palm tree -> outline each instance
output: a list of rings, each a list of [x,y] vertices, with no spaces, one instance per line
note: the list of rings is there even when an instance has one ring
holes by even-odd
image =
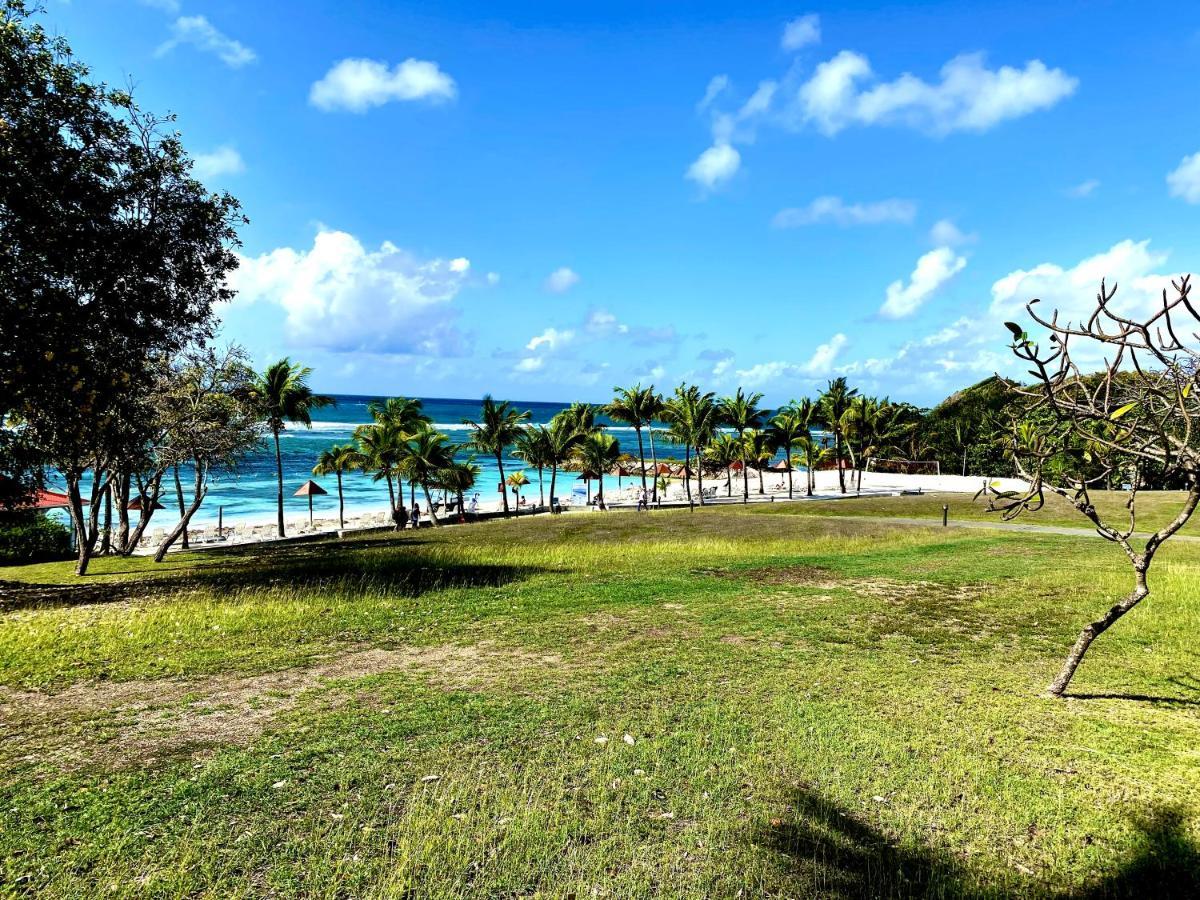
[[[415,398],[396,397],[381,401],[371,401],[368,405],[368,409],[377,425],[387,425],[394,429],[396,439],[402,442],[433,423],[431,418],[423,412],[422,401]],[[410,506],[415,500],[415,483],[410,481]],[[403,506],[403,493],[402,482],[397,481],[400,492],[400,506]],[[389,490],[392,485],[389,479]]]
[[[654,392],[653,387],[642,388],[640,383],[631,388],[614,387],[614,399],[605,408],[607,415],[618,422],[623,422],[633,427],[637,436],[643,493],[647,492],[645,456],[642,434],[643,427],[647,427],[651,432],[651,451],[654,456],[652,423],[655,415],[661,413],[662,399]],[[653,464],[657,467],[656,457]]]
[[[439,527],[440,523],[435,513],[430,492],[430,485],[438,482],[439,474],[450,466],[453,461],[453,450],[446,435],[428,426],[417,432],[401,445],[401,453],[398,463],[398,471],[413,484],[419,484],[422,488],[430,518],[435,527]]]
[[[710,444],[706,451],[706,457],[719,469],[724,469],[727,477],[727,497],[732,497],[732,464],[742,458],[742,450],[741,443],[735,435],[727,433],[721,433],[716,436]]]
[[[311,368],[293,364],[287,357],[268,366],[266,370],[258,375],[251,386],[251,396],[258,407],[260,417],[272,433],[275,448],[278,490],[277,499],[277,528],[279,538],[285,537],[283,479],[280,434],[289,422],[311,427],[311,414],[313,410],[335,405],[333,397],[314,393],[307,381],[312,372]]]
[[[816,468],[824,458],[828,455],[829,451],[821,446],[820,442],[809,433],[804,433],[797,441],[797,445],[803,458],[806,471],[806,496],[813,496],[815,479],[814,475]]]
[[[339,506],[339,528],[344,528],[343,473],[360,467],[363,461],[363,456],[354,445],[350,444],[334,445],[321,452],[315,465],[312,470],[313,474],[319,476],[335,474],[337,479],[338,500]]]
[[[546,450],[551,470],[550,495],[552,508],[556,495],[557,470],[572,457],[576,446],[582,438],[571,422],[560,414],[553,417],[546,431]]]
[[[724,422],[734,428],[743,442],[747,431],[761,426],[764,413],[757,407],[763,395],[757,392],[747,395],[740,386],[734,396],[722,398],[719,405]],[[748,461],[743,456],[743,501],[748,503],[748,474],[745,463]]]
[[[545,468],[553,466],[552,441],[549,430],[545,425],[537,425],[524,429],[517,439],[517,446],[514,455],[536,469],[539,477],[539,492],[540,506],[545,507],[545,498],[543,472]]]
[[[406,434],[390,422],[385,420],[376,424],[360,426],[354,433],[361,459],[359,467],[362,471],[371,473],[374,481],[386,480],[389,492],[390,510],[397,531],[405,524],[399,512],[403,504],[403,489],[401,484],[398,505],[393,480],[397,475],[397,466],[401,448]]]
[[[496,459],[501,486],[504,482],[503,455],[506,447],[516,442],[518,436],[524,430],[523,423],[531,417],[529,411],[517,412],[508,401],[497,402],[489,395],[485,395],[482,402],[479,422],[463,420],[474,432],[467,444],[476,450],[492,455]],[[510,512],[507,497],[507,491],[502,491],[503,508],[506,515]]]
[[[793,499],[793,483],[792,460],[793,452],[801,438],[809,434],[808,427],[794,407],[783,409],[771,419],[768,432],[773,447],[784,451],[788,466],[788,498]]]
[[[556,415],[561,417],[566,421],[581,435],[587,435],[603,427],[596,424],[595,420],[597,408],[590,404],[579,402],[574,402],[566,409],[561,411]]]
[[[519,518],[520,500],[520,492],[523,487],[530,483],[523,469],[509,475],[504,483],[515,493],[517,499],[516,501],[517,515]]]
[[[594,473],[599,482],[598,495],[599,502],[603,507],[604,489],[603,476],[615,466],[620,455],[619,441],[614,437],[602,431],[596,431],[582,437],[576,448],[575,454],[585,474]]]
[[[755,463],[758,474],[760,495],[765,494],[763,469],[769,464],[774,454],[775,449],[772,445],[770,435],[766,432],[756,429],[747,431],[742,437],[741,442],[744,449],[744,456]]]
[[[838,472],[840,492],[846,494],[845,477],[843,463],[843,451],[848,414],[853,399],[858,393],[857,389],[849,388],[845,376],[829,381],[826,391],[818,398],[816,416],[830,429],[834,437],[834,462]]]
[[[698,461],[705,448],[715,435],[720,422],[720,411],[712,392],[702,393],[698,387],[681,384],[676,389],[673,396],[664,403],[663,415],[673,440],[685,446],[685,484],[689,505],[693,503],[689,477],[692,450],[695,449]],[[702,467],[698,465],[697,470],[700,504],[703,505],[703,478]]]
[[[473,456],[463,462],[451,460],[449,464],[437,473],[437,485],[456,494],[460,522],[463,518],[464,504],[464,494],[474,486],[480,474],[480,467],[476,465]]]

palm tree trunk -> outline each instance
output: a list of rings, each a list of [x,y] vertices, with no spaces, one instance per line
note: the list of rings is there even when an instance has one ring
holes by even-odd
[[[742,452],[742,462],[743,466],[742,470],[743,476],[743,502],[748,503],[748,471],[745,451],[743,445]],[[739,440],[744,441],[744,432],[739,432]]]
[[[339,468],[336,472],[338,488],[339,512],[339,528],[344,530],[344,504],[343,493],[342,472]]]
[[[435,512],[427,483],[422,482],[423,493],[426,499],[429,517],[434,527],[440,527],[441,524]]]
[[[793,499],[793,480],[792,447],[790,443],[786,447],[787,457],[785,461],[787,466],[788,482],[788,492],[789,500]]]
[[[732,471],[731,466],[727,466],[727,498],[731,498],[732,482]]]
[[[501,452],[496,452],[496,457],[499,474],[499,482],[501,489],[503,508],[504,514],[507,516],[510,512],[509,504],[507,498],[507,489],[505,483],[505,478]]]
[[[279,538],[285,537],[284,512],[283,474],[279,431],[276,427],[273,432],[277,469],[277,533]]]
[[[652,460],[653,475],[652,486],[652,502],[658,502],[658,482],[659,476],[657,470],[657,462],[652,423],[649,429],[649,438]]]
[[[544,479],[543,481],[543,467],[538,465],[539,483],[539,505],[544,508],[545,506]]]
[[[690,468],[691,448],[690,444],[685,444],[685,463],[684,473],[685,490],[690,508],[693,504],[690,483]]]
[[[699,505],[704,506],[703,486],[703,463],[701,446],[697,445],[696,449],[697,467],[697,476],[699,500]]]
[[[553,506],[555,499],[557,468],[557,462],[553,462],[551,467],[552,473],[550,486],[551,510],[553,513]]]
[[[834,434],[835,440],[835,463],[838,473],[840,492],[845,495],[846,490],[844,469],[842,463],[842,441],[840,431],[835,428]]]
[[[181,480],[177,463],[172,467],[176,491],[177,502],[181,521],[186,513],[186,508]],[[189,549],[188,536],[188,532],[186,528],[182,531],[181,540],[181,549]]]
[[[399,512],[396,501],[396,496],[393,484],[392,476],[390,471],[385,473],[389,492],[389,504],[390,516],[393,522],[394,530],[400,531],[403,527],[403,523],[400,520],[398,513]],[[402,491],[401,493],[401,503],[402,501]]]
[[[647,493],[644,451],[641,427],[640,425],[635,425],[635,431],[637,436],[639,448],[639,459],[641,471],[641,481],[643,494]]]

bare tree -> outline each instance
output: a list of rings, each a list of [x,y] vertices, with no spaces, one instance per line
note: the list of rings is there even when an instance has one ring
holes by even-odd
[[[1010,443],[1019,474],[1029,483],[1025,491],[1000,491],[986,487],[990,508],[1008,519],[1043,506],[1046,491],[1062,496],[1093,524],[1099,534],[1120,548],[1132,567],[1133,587],[1129,594],[1084,627],[1048,692],[1061,697],[1092,642],[1150,594],[1148,574],[1157,550],[1187,523],[1200,500],[1200,448],[1193,425],[1199,420],[1200,314],[1190,300],[1189,275],[1172,282],[1173,296],[1163,291],[1161,304],[1144,312],[1122,313],[1113,302],[1118,287],[1102,284],[1092,312],[1078,324],[1060,322],[1057,310],[1047,320],[1035,310],[1036,299],[1026,306],[1030,318],[1049,334],[1045,348],[1015,323],[1005,323],[1013,334],[1012,351],[1031,368],[1032,386],[1012,388],[1029,401],[1025,416],[1014,423]],[[1187,491],[1174,518],[1147,537],[1138,535],[1136,501],[1146,473],[1152,473],[1159,483],[1180,483]],[[1108,483],[1114,474],[1130,485],[1121,524],[1107,522],[1092,502],[1091,490]],[[1094,368],[1089,353],[1103,357]]]

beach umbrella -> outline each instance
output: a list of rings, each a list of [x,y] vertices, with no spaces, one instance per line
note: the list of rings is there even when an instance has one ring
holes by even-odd
[[[671,468],[668,464],[664,463],[660,463],[657,467],[656,474],[661,476],[662,475],[671,475]]]
[[[326,495],[328,492],[313,480],[309,479],[295,492],[293,496],[306,496],[308,499],[310,518],[310,527],[313,522],[313,510],[312,499],[314,495]]]
[[[128,503],[126,509],[130,511],[142,511],[142,497],[136,497]],[[156,500],[153,503],[152,509],[156,511],[165,509],[165,506]]]
[[[780,472],[786,472],[791,470],[791,466],[786,457],[768,467],[769,471]]]

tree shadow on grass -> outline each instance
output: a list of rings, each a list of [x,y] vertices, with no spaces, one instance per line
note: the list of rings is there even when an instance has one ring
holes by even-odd
[[[422,551],[420,540],[397,542],[357,540],[238,548],[206,551],[201,559],[170,559],[160,568],[131,568],[126,570],[97,572],[97,579],[89,578],[66,584],[0,582],[0,611],[118,602],[174,593],[181,590],[206,589],[218,594],[237,591],[277,589],[371,591],[412,597],[443,588],[499,587],[545,571],[537,567],[458,562],[436,558]]]
[[[1200,699],[1131,693],[1072,693],[1064,694],[1064,699],[1085,701],[1094,700],[1117,700],[1147,703],[1152,705],[1175,706],[1200,706]]]
[[[901,846],[890,836],[812,790],[801,788],[794,793],[793,808],[786,820],[775,822],[755,836],[755,842],[788,856],[795,863],[795,889],[798,894],[839,898],[918,897],[989,897],[1032,896],[1058,898],[1182,897],[1200,895],[1200,851],[1189,835],[1187,818],[1175,808],[1156,808],[1132,819],[1137,833],[1126,856],[1111,873],[1073,890],[1038,878],[1037,874],[993,873],[968,867],[960,856],[931,846]]]

